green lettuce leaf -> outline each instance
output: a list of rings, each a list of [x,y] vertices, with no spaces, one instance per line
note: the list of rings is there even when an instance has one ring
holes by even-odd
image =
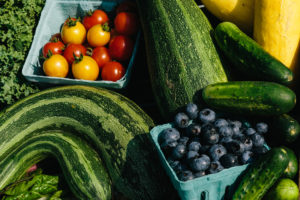
[[[59,177],[57,176],[53,176],[42,174],[42,170],[39,169],[30,176],[26,176],[22,179],[9,187],[9,188],[5,190],[3,199],[1,200],[35,200],[39,199],[48,200],[60,200],[61,198],[60,197],[62,192],[63,191],[58,189]]]

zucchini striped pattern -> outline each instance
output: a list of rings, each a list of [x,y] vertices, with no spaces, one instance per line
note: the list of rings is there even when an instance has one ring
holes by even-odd
[[[16,148],[13,153],[12,153],[4,159],[0,161],[0,167],[1,171],[0,178],[0,191],[4,187],[20,178],[29,167],[50,155],[56,157],[59,162],[71,190],[80,199],[111,199],[111,184],[109,176],[97,153],[83,140],[69,133],[57,131],[48,131],[35,136],[29,139],[24,143]]]
[[[149,138],[149,131],[154,125],[152,119],[141,109],[133,102],[127,98],[117,93],[104,89],[85,86],[65,86],[42,91],[22,100],[7,109],[0,114],[0,161],[7,156],[16,148],[21,145],[27,140],[37,135],[46,130],[59,130],[69,132],[78,136],[83,139],[87,140],[99,154],[107,169],[113,184],[120,192],[124,194],[130,199],[162,199],[173,190],[165,174],[161,174],[162,168]],[[165,184],[164,188],[160,188],[160,184]]]
[[[220,82],[226,82],[227,78],[220,59],[213,42],[211,34],[213,30],[207,18],[193,0],[136,0],[138,7],[145,40],[148,65],[152,87],[160,110],[165,119],[170,119],[179,108],[196,99],[195,96],[199,94],[199,90],[210,84]]]

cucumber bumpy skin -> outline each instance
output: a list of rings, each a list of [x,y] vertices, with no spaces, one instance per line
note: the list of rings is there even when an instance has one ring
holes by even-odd
[[[288,112],[293,109],[296,103],[296,96],[294,92],[290,89],[280,84],[271,82],[255,81],[233,81],[229,82],[212,84],[206,87],[202,92],[202,96],[204,101],[211,107],[225,112],[244,115],[254,115],[269,116],[280,115]]]
[[[293,80],[293,74],[291,70],[278,60],[267,52],[257,43],[251,38],[244,33],[234,24],[230,22],[221,22],[215,29],[214,34],[216,42],[222,51],[230,61],[233,65],[237,69],[242,72],[246,75],[256,80],[265,81],[270,81],[277,82],[283,84],[290,84]]]
[[[231,199],[234,200],[259,200],[265,195],[268,190],[281,176],[288,165],[289,160],[287,152],[284,148],[277,147],[272,149],[262,156],[252,164],[248,167],[242,176],[240,181]]]

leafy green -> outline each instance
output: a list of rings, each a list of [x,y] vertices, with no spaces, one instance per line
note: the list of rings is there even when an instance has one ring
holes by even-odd
[[[45,200],[60,200],[61,198],[60,197],[62,192],[63,191],[58,189],[59,177],[57,176],[51,176],[42,174],[42,169],[41,171],[40,169],[35,172],[30,177],[26,177],[26,176],[22,179],[9,187],[9,188],[4,191],[4,196],[1,200],[30,200],[41,199],[41,198]]]
[[[0,108],[7,106],[22,98],[40,90],[37,86],[32,84],[25,80],[21,73],[21,70],[27,54],[33,38],[34,32],[36,26],[41,12],[45,2],[44,0],[0,0]]]

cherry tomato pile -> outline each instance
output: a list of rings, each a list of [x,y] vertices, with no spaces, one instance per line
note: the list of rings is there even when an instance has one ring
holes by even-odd
[[[138,30],[139,23],[135,8],[135,4],[131,1],[125,1],[117,6],[113,14],[114,17],[109,17],[111,13],[107,13],[103,10],[99,9],[87,12],[82,21],[73,17],[69,17],[62,26],[60,33],[55,34],[51,37],[50,41],[43,46],[42,54],[45,59],[43,66],[43,70],[46,76],[61,77],[65,77],[69,76],[76,79],[89,80],[101,80],[116,81],[122,78],[126,71],[125,67],[131,57],[134,46],[134,38]]]

